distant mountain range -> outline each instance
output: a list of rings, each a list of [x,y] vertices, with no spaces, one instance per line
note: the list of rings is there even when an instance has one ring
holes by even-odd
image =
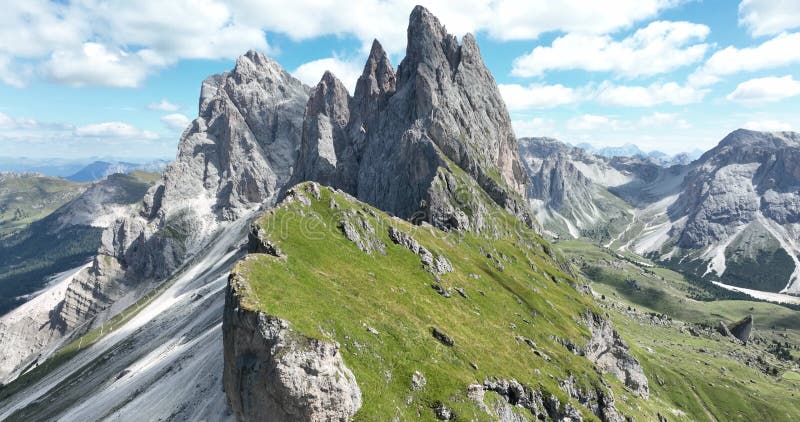
[[[765,133],[740,129],[728,135],[714,148],[690,163],[677,163],[667,168],[648,157],[635,156],[610,158],[546,138],[520,139],[520,151],[532,181],[529,191],[529,200],[539,220],[554,236],[593,238],[618,251],[628,250],[701,277],[751,289],[798,294],[800,290],[800,170],[800,135],[792,132]]]
[[[75,159],[49,158],[5,157],[0,157],[0,172],[29,173],[39,173],[47,176],[60,177],[79,182],[84,182],[102,179],[113,173],[129,173],[134,170],[151,171],[162,171],[168,161],[164,160],[141,159],[143,160],[131,159],[121,160],[113,158],[99,157],[94,157]]]
[[[112,174],[118,173],[127,174],[137,170],[149,172],[162,172],[168,161],[158,160],[140,164],[117,161],[116,162],[96,161],[89,164],[73,174],[65,178],[77,182],[85,182],[103,179]]]
[[[678,164],[687,164],[701,156],[705,151],[697,149],[687,152],[683,152],[673,155],[668,154],[657,150],[646,152],[642,150],[637,146],[629,143],[621,146],[595,147],[587,143],[580,143],[575,146],[593,154],[608,158],[621,157],[636,157],[650,160],[655,163],[667,167]],[[572,146],[570,143],[565,144]]]

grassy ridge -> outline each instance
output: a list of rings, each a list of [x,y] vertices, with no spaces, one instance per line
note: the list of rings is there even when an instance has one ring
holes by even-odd
[[[433,419],[432,405],[443,402],[461,418],[483,420],[489,417],[465,396],[469,384],[481,384],[488,377],[513,378],[558,397],[562,404],[569,400],[558,384],[572,375],[584,389],[601,386],[601,378],[587,359],[574,355],[553,339],[557,337],[583,345],[590,334],[580,321],[588,309],[597,310],[590,297],[580,294],[571,285],[573,277],[562,272],[548,252],[547,244],[530,231],[518,232],[513,218],[505,213],[507,231],[492,239],[469,233],[447,234],[430,227],[412,225],[322,187],[320,199],[304,205],[296,201],[268,213],[258,222],[286,255],[286,259],[254,254],[234,270],[249,280],[251,295],[245,299],[246,306],[286,319],[302,335],[340,343],[345,362],[354,373],[364,394],[364,405],[356,416],[356,420],[379,420],[394,417],[404,420]],[[437,278],[423,268],[417,255],[391,242],[387,234],[390,225],[410,235],[435,255],[446,256],[455,270],[439,277],[439,286],[452,292],[450,299],[439,295],[432,287]],[[339,221],[365,219],[385,246],[385,254],[363,252],[342,234]],[[646,401],[632,398],[627,402],[617,401],[617,408],[626,414],[652,420],[656,414]],[[448,348],[430,335],[434,326],[454,339],[456,345]],[[428,383],[420,390],[411,389],[411,378],[416,370],[424,374]],[[626,395],[625,389],[615,377],[604,377],[619,395]],[[533,340],[542,357],[514,337],[520,336]],[[589,421],[596,417],[573,401]],[[465,290],[466,299],[456,292],[456,286]]]

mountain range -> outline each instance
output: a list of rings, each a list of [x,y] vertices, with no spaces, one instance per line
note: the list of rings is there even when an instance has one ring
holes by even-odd
[[[161,172],[168,161],[164,160],[142,159],[136,163],[129,160],[119,160],[111,158],[83,158],[79,159],[49,158],[5,157],[0,157],[0,172],[15,173],[38,173],[46,176],[63,178],[77,182],[89,182],[104,178],[114,173],[129,173],[135,170],[147,172]]]
[[[619,251],[629,250],[667,265],[701,277],[740,287],[773,292],[800,293],[797,240],[798,236],[797,203],[799,186],[794,158],[799,152],[798,134],[791,132],[764,133],[740,129],[726,136],[718,145],[693,162],[664,168],[641,158],[605,158],[548,138],[521,140],[521,153],[531,175],[530,201],[544,225],[556,235],[576,237],[592,237]]]
[[[325,72],[315,87],[306,86],[265,55],[252,50],[239,57],[233,70],[203,80],[197,116],[180,137],[177,157],[157,176],[115,174],[92,184],[72,200],[21,231],[0,257],[18,257],[10,266],[26,264],[49,250],[63,250],[70,239],[86,239],[78,252],[30,282],[18,276],[0,283],[30,288],[0,320],[0,420],[502,420],[708,420],[745,419],[792,420],[800,417],[800,406],[792,398],[799,387],[794,352],[800,329],[795,309],[757,301],[705,282],[702,277],[762,290],[795,292],[798,201],[797,134],[736,131],[696,160],[681,159],[667,166],[661,156],[603,156],[547,138],[515,138],[506,107],[473,35],[456,38],[423,6],[410,13],[406,54],[396,69],[376,39],[352,95],[332,72]],[[770,279],[748,276],[770,270]]]

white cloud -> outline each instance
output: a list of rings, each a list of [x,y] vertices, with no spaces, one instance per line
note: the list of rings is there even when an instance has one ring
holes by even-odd
[[[168,128],[175,131],[183,131],[191,121],[188,117],[182,114],[178,113],[173,113],[161,117],[161,122]]]
[[[485,31],[493,38],[501,40],[534,39],[544,32],[554,31],[575,32],[598,34],[629,27],[636,22],[653,17],[665,9],[679,4],[681,0],[609,0],[602,2],[584,2],[572,0],[557,2],[521,2],[517,0],[466,0],[459,2],[459,7],[453,7],[452,2],[441,0],[360,0],[357,7],[342,7],[341,2],[330,0],[296,0],[288,4],[280,0],[236,0],[234,8],[245,23],[288,35],[298,41],[324,35],[350,35],[360,40],[365,52],[374,38],[378,38],[389,53],[397,53],[403,50],[406,40],[405,22],[416,3],[422,4],[438,17],[452,33],[460,36],[467,32]]]
[[[217,0],[176,0],[172,1],[148,0],[133,2],[122,0],[84,0],[64,4],[43,0],[31,0],[5,5],[0,20],[0,57],[6,55],[14,65],[26,60],[41,66],[42,74],[56,82],[74,86],[137,87],[149,75],[182,59],[208,59],[233,58],[252,48],[270,52],[262,28],[242,25],[225,3]],[[12,79],[0,61],[0,80],[8,84],[21,85],[25,80]]]
[[[32,129],[38,127],[39,123],[35,120],[30,118],[24,118],[12,117],[0,112],[0,129],[8,130],[11,129]]]
[[[18,66],[15,66],[11,59],[7,56],[0,54],[0,81],[10,86],[18,88],[24,87],[26,85],[27,73]]]
[[[607,116],[586,114],[569,119],[566,124],[567,129],[574,131],[590,131],[607,129],[614,130],[622,129],[623,125],[622,122],[611,118]]]
[[[609,82],[604,82],[599,86],[596,96],[597,101],[606,105],[637,107],[649,107],[662,104],[685,105],[701,101],[708,91],[690,86],[682,86],[674,82],[662,83],[654,83],[647,86],[625,86],[615,85]]]
[[[80,50],[59,50],[54,52],[51,57],[44,65],[44,71],[54,81],[75,87],[92,86],[127,87],[137,87],[155,68],[162,67],[166,64],[150,50],[140,50],[135,53],[128,53],[96,43],[85,43]]]
[[[746,27],[751,34],[755,36],[772,35],[777,34],[785,30],[800,27],[800,2],[793,0],[743,0],[739,5],[739,24]]]
[[[792,125],[788,123],[774,120],[758,120],[754,121],[748,121],[742,126],[747,129],[758,131],[790,131],[794,130]]]
[[[172,112],[180,110],[183,106],[171,102],[165,98],[163,98],[157,103],[150,103],[148,106],[149,109],[154,110]]]
[[[558,31],[598,34],[609,33],[622,28],[628,28],[636,22],[653,17],[665,9],[672,7],[682,2],[678,0],[647,0],[563,1],[535,2],[531,1],[521,2],[517,0],[502,0],[493,4],[490,15],[486,16],[483,23],[491,35],[501,40],[520,39],[533,39],[543,32]]]
[[[158,139],[158,135],[152,132],[145,130],[141,130],[132,125],[121,122],[103,122],[105,123],[92,124],[75,128],[74,135],[78,137],[131,139],[135,138],[149,140]]]
[[[45,0],[28,0],[6,3],[0,18],[0,54],[15,65],[28,61],[37,66],[46,60],[45,74],[57,82],[76,86],[103,85],[127,87],[140,85],[146,77],[182,59],[208,59],[233,58],[252,48],[269,53],[272,49],[265,39],[265,31],[283,34],[296,41],[330,35],[357,38],[366,52],[373,38],[378,38],[390,54],[403,52],[406,39],[405,23],[417,0],[361,0],[352,7],[342,7],[341,2],[330,0],[174,0],[166,2],[159,0],[83,0],[63,3]],[[546,3],[505,0],[463,0],[457,9],[445,0],[422,1],[454,34],[483,31],[498,40],[533,39],[544,32],[555,31],[601,34],[629,27],[681,2],[681,0],[610,0],[603,2],[581,2],[573,0]],[[0,81],[20,86],[24,82],[14,78],[0,66]],[[87,54],[86,45],[101,45],[103,50]],[[64,71],[57,68],[75,62]]]
[[[628,77],[649,76],[667,72],[700,61],[705,55],[708,45],[696,42],[704,40],[709,33],[708,26],[686,22],[656,21],[651,23],[646,27],[638,30],[632,35],[620,41],[615,41],[608,35],[601,36],[572,33],[560,37],[554,40],[551,46],[538,46],[529,53],[514,60],[512,74],[523,77],[538,76],[550,70],[559,70],[580,69],[588,71],[599,71],[612,72]]]
[[[739,102],[747,104],[754,104],[779,101],[783,99],[795,96],[800,95],[800,81],[795,81],[791,75],[787,75],[782,77],[769,77],[752,79],[739,84],[726,98],[731,101]]]
[[[527,86],[523,86],[518,84],[500,84],[498,87],[505,102],[509,110],[516,111],[535,108],[539,109],[544,108],[552,108],[557,106],[579,102],[583,99],[584,95],[575,89],[558,84],[553,85],[537,84],[531,84]]]
[[[358,77],[362,74],[363,65],[359,65],[354,62],[342,60],[336,57],[331,57],[312,61],[302,64],[292,72],[295,77],[304,83],[312,87],[318,84],[326,70],[332,72],[345,86],[351,95],[353,94]]]
[[[537,117],[527,120],[515,120],[511,122],[517,137],[529,137],[540,136],[557,137],[556,124],[555,120]]]
[[[691,127],[690,123],[684,119],[679,118],[678,114],[672,113],[655,112],[649,115],[642,116],[639,121],[639,126],[645,128],[654,128],[687,129]]]
[[[689,77],[689,81],[692,85],[699,86],[709,85],[720,81],[722,76],[743,72],[751,72],[800,63],[800,33],[783,33],[757,46],[739,49],[731,46],[716,52],[697,70]]]

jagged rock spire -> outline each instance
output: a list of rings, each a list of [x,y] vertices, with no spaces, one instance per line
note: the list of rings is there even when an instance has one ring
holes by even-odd
[[[396,75],[387,55],[377,39],[373,41],[370,53],[367,60],[362,73],[358,80],[355,90],[354,97],[360,99],[374,99],[379,96],[394,93],[396,86]]]
[[[403,217],[425,220],[443,226],[464,226],[457,210],[466,206],[453,199],[443,199],[441,189],[434,187],[434,179],[441,168],[450,173],[448,159],[466,171],[496,203],[531,222],[524,199],[526,175],[518,155],[510,119],[495,82],[482,60],[474,37],[466,35],[461,45],[427,9],[417,6],[410,15],[407,52],[396,74],[378,40],[374,42],[350,105],[350,119],[344,132],[340,122],[329,122],[330,115],[317,113],[314,107],[307,109],[306,119],[313,123],[304,126],[302,149],[315,157],[299,161],[293,181],[298,182],[305,177],[343,189],[364,201]],[[320,145],[331,142],[335,145],[335,160],[320,156]],[[326,136],[319,136],[320,123],[325,127]],[[340,107],[344,102],[343,94],[338,101]],[[459,189],[451,186],[448,195]],[[319,165],[330,167],[324,171]]]

